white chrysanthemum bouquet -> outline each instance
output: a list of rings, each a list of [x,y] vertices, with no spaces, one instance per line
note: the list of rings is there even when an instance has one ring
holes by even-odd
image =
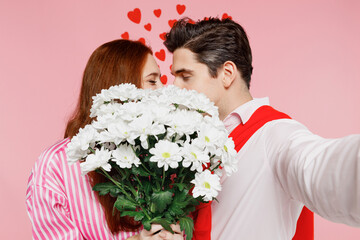
[[[106,176],[109,181],[95,185],[93,189],[101,195],[109,194],[116,199],[114,206],[124,216],[134,217],[135,221],[141,221],[145,229],[150,230],[152,223],[157,223],[172,232],[170,225],[177,222],[190,240],[193,232],[193,221],[189,216],[199,202],[206,202],[215,199],[221,189],[220,180],[223,168],[228,175],[237,170],[236,153],[232,139],[228,138],[228,134],[219,118],[217,109],[211,101],[204,95],[192,90],[180,89],[174,86],[169,86],[156,90],[149,90],[139,89],[130,84],[122,84],[110,88],[93,97],[93,104],[90,116],[95,119],[92,123],[79,130],[78,134],[72,138],[67,149],[67,154],[69,163],[80,161],[81,170],[84,175],[91,171],[96,171]]]

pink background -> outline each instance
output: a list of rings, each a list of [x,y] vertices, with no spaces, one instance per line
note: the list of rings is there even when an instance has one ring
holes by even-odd
[[[1,239],[31,239],[31,226],[25,209],[25,194],[27,179],[32,166],[42,150],[62,138],[66,121],[76,102],[83,69],[87,60],[94,49],[103,43],[120,37],[127,30],[132,38],[145,37],[155,52],[163,48],[159,34],[170,29],[167,20],[180,17],[175,8],[177,3],[186,4],[186,10],[181,16],[189,16],[196,19],[208,16],[221,16],[226,12],[247,29],[253,50],[254,66],[252,93],[255,97],[269,96],[272,104],[306,125],[314,132],[325,137],[339,137],[353,133],[360,133],[360,113],[359,109],[360,97],[360,2],[355,0],[299,1],[280,0],[274,1],[258,1],[224,0],[212,3],[208,1],[123,1],[119,0],[97,1],[92,0],[72,1],[22,1],[0,0],[0,103],[2,115],[0,119],[0,145],[3,152],[1,158],[0,225]],[[316,215],[315,222],[315,239],[360,239],[360,229],[351,228],[341,224],[333,224]],[[142,12],[141,24],[132,23],[127,17],[127,12],[138,6]],[[169,67],[172,58],[167,54],[165,62],[158,61],[162,71],[169,76]],[[162,15],[158,18],[154,16],[153,9],[162,9]],[[146,31],[143,26],[149,22],[153,25],[151,32]]]

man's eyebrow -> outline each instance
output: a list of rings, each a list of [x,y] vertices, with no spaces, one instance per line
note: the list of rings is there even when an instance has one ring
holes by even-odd
[[[186,73],[193,73],[193,70],[183,68],[181,69],[180,69],[176,71],[175,70],[175,74]]]

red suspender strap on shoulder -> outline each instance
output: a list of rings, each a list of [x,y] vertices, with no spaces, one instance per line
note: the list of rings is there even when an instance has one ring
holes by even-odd
[[[269,106],[263,106],[256,110],[249,120],[245,124],[241,124],[234,129],[229,136],[233,138],[235,144],[235,148],[238,152],[251,137],[254,133],[268,122],[275,120],[282,119],[290,119],[290,117],[284,113],[280,112]],[[298,220],[297,225],[296,232],[292,240],[314,240],[314,214],[308,208],[304,207],[300,216]]]
[[[256,110],[249,120],[245,124],[241,124],[234,129],[229,136],[233,138],[235,144],[235,148],[238,152],[251,137],[254,133],[268,122],[279,119],[290,119],[289,116],[276,110],[269,106],[263,106]],[[211,207],[210,203],[202,204],[197,207],[197,210],[193,213],[194,223],[194,234],[192,240],[211,240]],[[312,212],[305,207],[304,207],[298,221],[297,226],[296,232],[293,240],[314,240],[314,216]]]
[[[232,137],[235,144],[236,151],[239,151],[244,145],[252,136],[255,132],[268,122],[279,119],[289,119],[291,118],[287,115],[274,109],[271,107],[266,105],[259,108],[255,111],[248,121],[244,124],[240,124],[230,133],[229,137]]]

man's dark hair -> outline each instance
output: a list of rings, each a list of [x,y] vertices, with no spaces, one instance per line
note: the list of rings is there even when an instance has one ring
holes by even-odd
[[[183,18],[176,22],[170,31],[166,35],[166,39],[163,43],[172,54],[177,48],[185,48],[190,50],[196,55],[197,61],[204,64],[208,67],[210,75],[213,77],[217,77],[218,69],[227,61],[232,61],[237,67],[246,83],[249,89],[253,67],[252,66],[252,54],[248,39],[245,31],[240,25],[229,18],[224,19],[212,18],[199,21],[195,23],[190,18]]]

